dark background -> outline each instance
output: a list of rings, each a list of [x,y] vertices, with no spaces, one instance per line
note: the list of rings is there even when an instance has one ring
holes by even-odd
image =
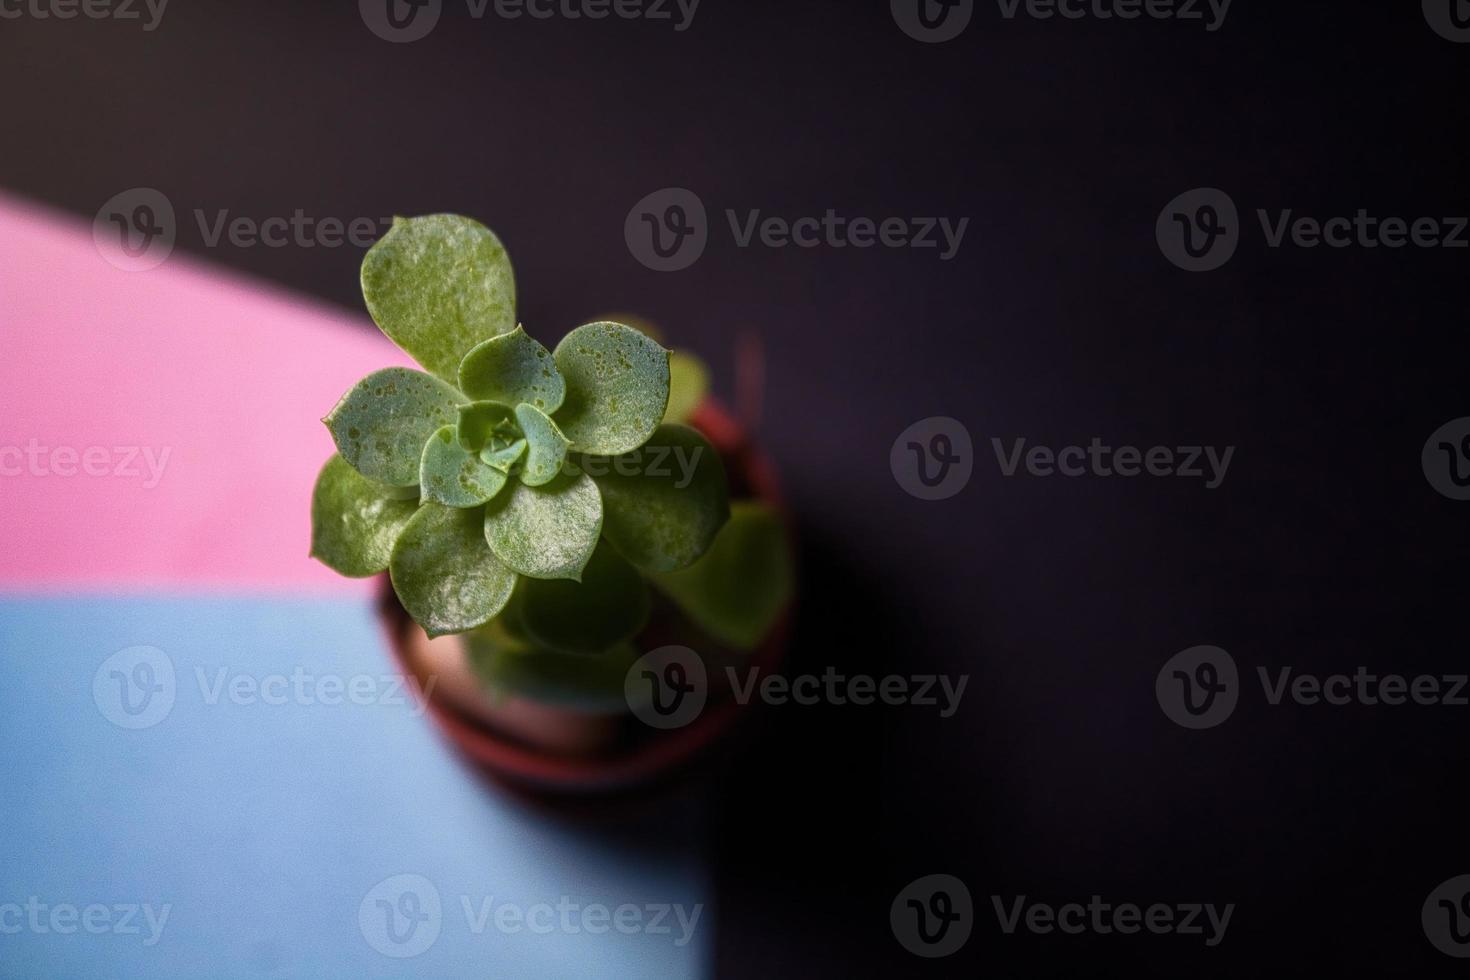
[[[754,722],[752,747],[712,792],[721,976],[985,975],[1010,976],[1460,975],[1464,968],[1424,940],[1418,909],[1434,885],[1470,869],[1463,796],[1467,707],[1268,707],[1254,676],[1257,665],[1307,672],[1465,673],[1467,505],[1436,495],[1420,472],[1419,448],[1438,425],[1469,413],[1465,250],[1267,249],[1254,208],[1314,215],[1446,216],[1470,213],[1463,140],[1470,52],[1431,33],[1417,4],[1236,1],[1220,32],[1178,21],[1005,21],[987,1],[958,40],[920,45],[897,29],[884,0],[704,0],[688,32],[650,21],[471,21],[455,0],[428,39],[394,46],[371,35],[351,3],[172,1],[157,32],[119,21],[0,21],[0,186],[86,217],[124,188],[156,186],[179,210],[181,250],[359,311],[358,248],[206,248],[190,213],[353,217],[452,211],[479,217],[500,233],[517,265],[522,320],[543,340],[611,310],[641,313],[712,364],[719,393],[731,396],[737,337],[759,336],[768,359],[762,438],[780,465],[801,526],[802,595],[793,670],[969,674],[969,689],[955,718],[918,708],[770,708]],[[1110,901],[1237,903],[1224,944],[1206,949],[1200,936],[1002,936],[988,896],[1086,902],[1095,893]],[[1237,446],[1225,485],[1209,492],[1194,480],[1000,477],[989,439],[1084,445],[1093,436],[1118,444]],[[941,263],[935,251],[736,248],[723,209],[776,214],[971,218],[959,256]],[[1219,272],[1191,275],[1169,265],[1154,242],[1154,217],[1174,195],[1201,185],[1228,190],[1248,227],[1238,254]],[[1240,707],[1223,727],[1191,733],[1166,720],[1154,698],[1154,675],[1175,651],[1206,642],[1230,650],[1247,679]],[[949,960],[916,960],[889,933],[888,904],[906,882],[937,871],[960,876],[975,896],[979,922],[967,947]],[[694,189],[712,213],[711,246],[692,269],[662,275],[638,265],[623,243],[623,217],[642,196],[669,185]],[[930,504],[905,495],[889,473],[888,448],[907,425],[934,414],[961,419],[976,440],[975,477],[958,497]]]

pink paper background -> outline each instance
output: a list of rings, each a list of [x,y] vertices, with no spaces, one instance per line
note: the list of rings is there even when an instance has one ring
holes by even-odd
[[[365,582],[344,579],[309,558],[309,495],[319,469],[334,447],[320,420],[357,379],[376,368],[412,362],[374,328],[365,313],[350,314],[223,271],[176,252],[157,268],[133,273],[114,267],[97,251],[88,222],[0,196],[0,589],[33,591],[169,589],[362,592]],[[33,440],[47,450],[68,446],[77,453],[75,476],[53,474],[49,452],[38,467],[22,456]],[[132,463],[140,476],[115,475],[129,446],[170,453],[155,487],[142,455]],[[108,468],[109,475],[86,475],[79,458],[94,445],[108,449],[108,463],[93,453],[93,470]]]

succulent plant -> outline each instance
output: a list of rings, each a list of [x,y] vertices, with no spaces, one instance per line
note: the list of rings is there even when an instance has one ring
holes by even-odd
[[[361,279],[366,304],[378,327],[426,370],[386,367],[355,384],[324,420],[338,448],[318,477],[312,501],[312,555],[343,575],[361,577],[388,571],[401,604],[430,636],[471,632],[491,673],[574,691],[587,668],[540,660],[527,670],[526,653],[618,653],[599,669],[612,677],[650,613],[650,582],[714,638],[736,647],[754,645],[790,592],[789,559],[780,522],[761,504],[738,502],[733,523],[722,458],[697,430],[681,423],[703,397],[707,375],[695,359],[667,351],[645,331],[607,320],[579,326],[550,351],[516,323],[513,269],[493,232],[467,217],[434,215],[398,220],[364,258]]]

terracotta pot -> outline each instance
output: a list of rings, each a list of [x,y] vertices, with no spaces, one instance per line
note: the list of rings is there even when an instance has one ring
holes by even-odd
[[[404,611],[384,576],[380,608],[391,648],[403,671],[414,678],[438,726],[466,757],[492,776],[532,790],[560,793],[607,792],[648,783],[686,767],[732,727],[743,708],[724,689],[711,689],[707,705],[696,720],[681,728],[662,731],[646,726],[627,711],[616,714],[593,714],[513,696],[493,701],[487,698],[465,659],[463,642],[454,635],[431,640]],[[771,462],[751,444],[744,430],[719,403],[707,398],[689,420],[723,457],[733,499],[754,498],[771,504],[789,520]],[[741,660],[765,673],[777,668],[784,654],[791,613],[789,604],[761,644]],[[644,651],[660,644],[656,622],[634,640]],[[678,616],[670,604],[664,614]]]

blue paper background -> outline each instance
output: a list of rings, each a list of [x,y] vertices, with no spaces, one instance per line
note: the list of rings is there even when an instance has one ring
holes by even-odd
[[[472,929],[461,902],[532,905],[683,905],[688,915],[708,897],[692,828],[700,823],[677,805],[656,818],[572,819],[486,786],[458,760],[408,693],[388,689],[393,667],[369,603],[258,599],[21,598],[0,600],[0,741],[5,759],[0,788],[0,906],[13,903],[171,905],[157,944],[145,947],[147,920],[136,935],[39,932],[12,913],[0,920],[0,977],[124,978],[659,977],[701,976],[708,972],[713,910],[703,907],[690,941],[679,947],[680,925],[670,913],[668,934],[568,931],[557,923],[550,934]],[[439,936],[422,955],[400,960],[375,951],[359,923],[359,907],[375,885],[399,873],[421,875],[433,884],[442,902]],[[110,654],[139,644],[160,649],[175,668],[174,705],[156,725],[131,731],[108,720],[115,707],[94,696],[94,678]],[[259,681],[299,670],[311,676],[374,677],[373,695],[399,703],[306,703],[287,687],[285,705],[230,696],[228,684],[242,674]],[[228,682],[214,699],[222,667]]]

